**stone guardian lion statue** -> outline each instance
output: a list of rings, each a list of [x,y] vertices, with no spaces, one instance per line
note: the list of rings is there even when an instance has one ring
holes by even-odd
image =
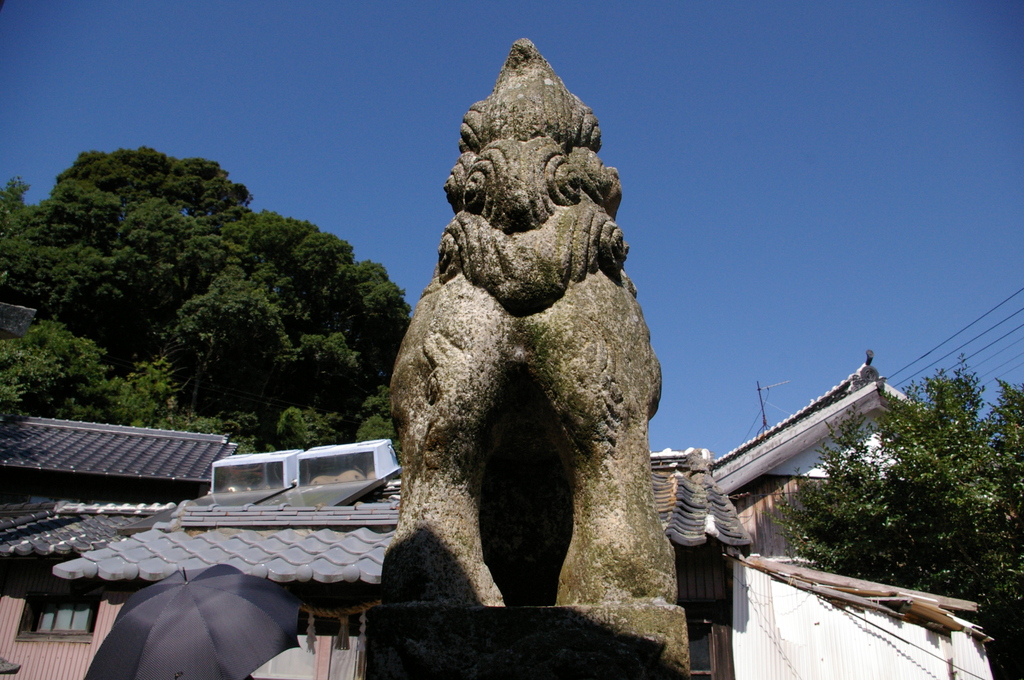
[[[444,188],[456,215],[443,232],[435,275],[420,299],[398,355],[391,387],[393,412],[402,444],[404,465],[400,522],[383,567],[384,601],[498,605],[576,605],[638,601],[675,601],[673,556],[654,509],[649,463],[648,422],[658,406],[661,378],[634,286],[623,269],[628,248],[614,219],[621,195],[618,173],[599,160],[600,130],[591,109],[569,92],[531,42],[522,39],[514,44],[490,96],[470,108],[461,127],[460,156]]]

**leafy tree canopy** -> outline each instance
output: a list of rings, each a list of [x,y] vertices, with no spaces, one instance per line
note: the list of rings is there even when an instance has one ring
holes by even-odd
[[[0,193],[0,300],[39,309],[33,332],[0,348],[0,409],[11,412],[149,426],[226,431],[259,450],[351,441],[365,423],[371,432],[386,431],[391,417],[378,392],[388,381],[397,349],[408,322],[409,307],[381,264],[355,260],[351,245],[307,222],[249,209],[250,193],[215,162],[199,158],[177,159],[145,147],[134,150],[84,153],[59,177],[50,197],[33,206],[22,202],[27,185],[15,178]]]
[[[995,640],[989,649],[1007,677],[1024,678],[1024,415],[1024,387],[1001,383],[997,402],[989,409],[976,376],[963,366],[950,374],[941,371],[908,390],[908,401],[890,401],[890,410],[869,426],[855,416],[833,432],[834,443],[823,450],[823,465],[828,481],[804,484],[793,502],[785,510],[782,522],[798,555],[828,571],[979,602],[978,621]]]

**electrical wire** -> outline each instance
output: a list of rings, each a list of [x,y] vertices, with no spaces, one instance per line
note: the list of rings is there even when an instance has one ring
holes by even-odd
[[[979,376],[979,380],[988,376],[994,373],[1007,364],[1012,362],[1024,355],[1024,352],[1021,352],[1012,357],[1001,364],[992,369],[985,373]],[[1011,372],[1014,369],[1010,369]]]
[[[1010,348],[1024,341],[1024,335],[1013,342],[1005,346],[988,357],[980,361],[973,364],[973,368],[976,370],[982,365],[993,359],[1000,354],[1006,351]],[[1010,360],[1001,365],[1004,365],[1013,359]]]
[[[1002,377],[1023,366],[1024,366],[1024,362],[1022,362],[1009,369],[1002,374],[985,383],[987,385],[994,383],[997,381],[1002,379]]]
[[[923,368],[919,369],[898,384],[899,387],[910,381],[913,377],[934,366],[965,347],[979,338],[985,335],[1015,316],[1020,313],[1024,312],[1024,306],[1015,312],[959,346]]]
[[[889,378],[891,380],[908,368],[925,358],[987,316],[1013,298],[1024,291],[1023,287],[964,327],[945,340],[943,341],[927,352],[890,375]]]
[[[951,659],[946,658],[903,638],[875,623],[850,611],[845,608],[839,608],[847,615],[860,620],[874,627],[892,637],[932,657],[940,660],[944,663],[949,665],[952,669],[983,680],[987,679],[953,663]]]
[[[746,434],[744,438],[743,442],[749,441],[750,435],[757,423],[760,418],[761,414],[760,410],[754,415],[754,419]]]
[[[770,402],[766,398],[765,404],[774,408],[786,415],[787,418],[792,417],[794,414],[787,411]]]
[[[996,343],[1010,335],[1019,329],[1024,328],[1024,324],[1021,324],[1002,336],[1001,336],[984,347],[965,357],[963,361],[965,362],[978,354],[983,351],[987,349]]]

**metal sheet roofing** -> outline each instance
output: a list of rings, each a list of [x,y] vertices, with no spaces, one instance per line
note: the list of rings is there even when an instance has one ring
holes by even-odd
[[[232,454],[238,445],[229,442],[227,436],[5,415],[0,417],[0,466],[128,477],[183,480],[200,482],[208,481],[212,462]]]

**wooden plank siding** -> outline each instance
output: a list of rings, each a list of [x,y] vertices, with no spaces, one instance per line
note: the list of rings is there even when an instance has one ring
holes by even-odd
[[[703,545],[692,547],[675,546],[677,579],[679,592],[678,603],[722,600],[726,599],[727,593],[722,553],[722,544],[712,539]]]
[[[778,507],[798,490],[799,478],[785,476],[763,475],[730,495],[740,520],[752,539],[749,553],[775,557],[793,556],[791,549],[784,537],[781,528],[774,519],[778,516]]]
[[[120,607],[127,598],[128,593],[108,592],[101,597],[91,642],[33,641],[17,641],[17,636],[25,606],[25,595],[29,593],[70,594],[70,582],[52,575],[53,560],[11,559],[0,565],[0,581],[3,591],[0,597],[0,657],[22,665],[16,677],[20,680],[83,680],[98,645],[109,631]]]

